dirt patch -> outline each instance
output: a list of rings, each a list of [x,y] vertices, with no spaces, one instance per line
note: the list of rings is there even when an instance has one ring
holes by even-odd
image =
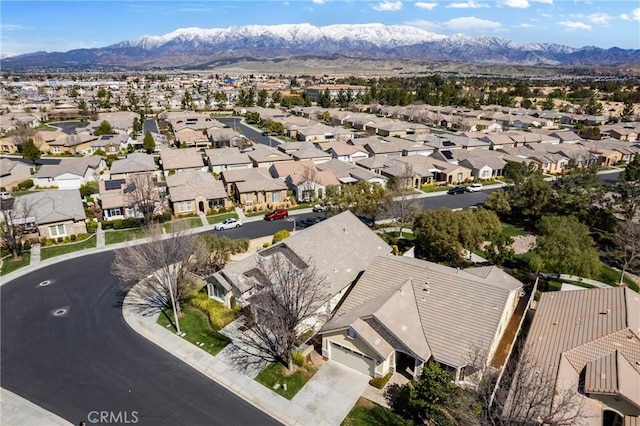
[[[513,249],[515,254],[520,254],[525,253],[531,250],[537,246],[537,239],[535,235],[526,235],[522,236],[518,236],[512,237],[513,242],[510,247]]]

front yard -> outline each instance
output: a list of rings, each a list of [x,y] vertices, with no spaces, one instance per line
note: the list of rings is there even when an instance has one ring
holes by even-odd
[[[303,367],[295,367],[295,373],[288,375],[284,366],[279,363],[271,363],[262,371],[257,376],[255,380],[265,386],[287,399],[291,400],[304,385],[311,379],[317,370],[312,364],[307,362]]]
[[[82,241],[63,244],[58,245],[49,247],[43,247],[41,250],[41,260],[49,259],[49,258],[82,250],[96,247],[97,239],[95,235],[92,235]]]
[[[401,426],[409,426],[413,423],[394,413],[390,410],[361,397],[353,408],[341,424],[343,426],[361,426],[378,425]]]
[[[221,304],[211,299],[204,293],[199,292],[190,297],[187,302],[181,304],[182,310],[182,315],[179,319],[181,331],[185,334],[184,339],[213,355],[217,354],[226,346],[231,342],[228,338],[219,333],[219,330],[231,322],[236,318],[236,312],[226,308]],[[164,327],[175,331],[175,327],[173,313],[170,308],[166,308],[159,316],[157,322]]]
[[[30,252],[25,252],[15,261],[11,255],[8,256],[3,259],[2,267],[0,271],[0,275],[4,275],[14,271],[22,267],[30,265]]]
[[[237,213],[233,212],[229,213],[226,213],[214,215],[211,215],[207,216],[207,220],[209,224],[215,224],[221,222],[226,219],[229,218],[236,218],[237,220],[238,216]]]
[[[105,245],[115,244],[140,238],[144,237],[144,231],[139,228],[131,228],[133,229],[115,230],[111,230],[105,231]]]

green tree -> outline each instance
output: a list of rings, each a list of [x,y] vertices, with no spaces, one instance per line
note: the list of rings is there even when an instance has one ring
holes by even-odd
[[[620,120],[623,122],[628,122],[633,121],[634,111],[634,104],[630,100],[626,100],[623,105],[623,109],[620,114]]]
[[[143,128],[143,122],[138,117],[134,117],[133,124],[132,122],[132,127],[134,135],[136,135],[142,132]]]
[[[84,99],[80,99],[77,105],[79,114],[82,116],[86,116],[88,112],[88,107],[86,102]]]
[[[285,229],[286,230],[280,230],[278,231],[273,235],[272,244],[275,244],[287,238],[291,235],[289,231]]]
[[[460,389],[453,382],[450,375],[445,371],[434,361],[430,361],[424,367],[418,379],[410,382],[401,389],[398,396],[392,403],[392,410],[403,417],[414,421],[414,424],[431,424],[441,426],[452,426],[457,424],[454,414],[460,402]]]
[[[34,164],[41,156],[41,152],[34,142],[33,138],[29,138],[22,146],[22,154],[23,158],[31,160]]]
[[[414,234],[416,238],[416,257],[432,261],[455,265],[460,262],[464,250],[473,251],[479,248],[484,241],[497,238],[501,231],[501,227],[498,217],[494,212],[484,209],[467,209],[460,211],[452,211],[448,209],[439,209],[437,210],[424,212],[414,221]]]
[[[266,90],[262,89],[263,90],[258,91],[256,105],[260,107],[266,107],[267,104],[268,94]]]
[[[512,259],[514,255],[514,251],[511,247],[513,240],[509,237],[505,235],[501,234],[493,239],[490,243],[485,250],[487,260],[493,264],[497,265],[501,265],[506,261]]]
[[[143,149],[149,154],[153,153],[155,150],[155,141],[150,131],[146,131],[143,141]]]
[[[103,120],[98,127],[93,133],[96,136],[112,134],[116,134],[116,133],[112,126],[108,121],[104,120]]]
[[[98,194],[99,192],[99,185],[97,181],[90,181],[85,183],[80,186],[80,195],[84,198],[88,197],[94,194]]]
[[[279,91],[275,91],[272,95],[272,101],[275,103],[280,103],[282,99],[282,93]]]
[[[542,110],[553,110],[555,106],[554,102],[554,98],[549,95],[548,95],[542,103],[541,106]]]
[[[542,262],[546,270],[559,274],[570,274],[590,278],[596,276],[600,269],[599,255],[593,239],[589,234],[589,228],[572,216],[545,216],[538,225],[538,235],[536,253]]]

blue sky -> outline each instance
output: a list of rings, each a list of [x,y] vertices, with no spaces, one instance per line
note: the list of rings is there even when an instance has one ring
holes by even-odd
[[[320,26],[334,24],[364,23],[403,24],[416,26],[439,34],[494,35],[520,42],[552,42],[576,47],[587,46],[633,48],[640,49],[640,0],[377,0],[373,1],[349,0],[171,1],[59,1],[1,0],[0,5],[0,52],[3,56],[38,51],[63,51],[86,47],[101,47],[146,35],[161,35],[179,28],[193,27],[210,28],[225,28],[230,26],[308,23]]]

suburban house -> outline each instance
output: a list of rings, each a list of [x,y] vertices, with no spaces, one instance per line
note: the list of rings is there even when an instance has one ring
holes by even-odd
[[[221,177],[228,195],[236,202],[242,205],[245,209],[252,208],[260,210],[282,206],[288,201],[286,184],[280,179],[273,178],[266,169],[251,168],[249,169],[236,169],[223,171]]]
[[[96,140],[91,143],[91,152],[94,153],[99,150],[103,151],[107,154],[116,154],[127,147],[127,143],[128,137],[122,134],[111,134],[107,135],[102,135]]]
[[[8,158],[0,158],[0,187],[4,188],[3,190],[11,191],[16,185],[31,178],[31,166],[23,162],[16,159]]]
[[[26,208],[22,211],[27,212],[28,217],[23,219],[33,221],[38,228],[40,236],[50,238],[64,237],[87,232],[86,223],[85,224],[86,217],[79,190],[75,189],[71,190],[48,190],[32,193],[13,199],[16,202],[22,203]]]
[[[268,168],[278,162],[291,162],[295,161],[292,157],[276,149],[257,144],[253,150],[247,152],[248,157],[252,160],[253,167],[264,168]]]
[[[67,136],[64,132],[56,130],[52,131],[40,130],[33,135],[34,144],[39,148],[41,152],[45,153],[49,153],[51,150],[50,143],[59,140],[63,139]]]
[[[318,323],[309,324],[309,328],[318,329],[330,316],[361,273],[375,257],[388,255],[392,252],[391,247],[387,244],[348,210],[302,231],[295,233],[286,239],[226,267],[207,278],[207,289],[210,297],[230,306],[232,296],[241,304],[249,303],[251,297],[256,291],[260,276],[259,269],[262,262],[267,262],[274,256],[283,256],[293,267],[302,268],[313,266],[326,283],[326,298],[318,310]]]
[[[81,185],[91,181],[97,181],[100,173],[106,169],[106,162],[101,156],[89,156],[80,158],[62,158],[58,164],[52,165],[43,165],[36,174],[34,180],[34,184],[39,187],[56,187],[60,189],[79,189]]]
[[[252,161],[246,153],[242,152],[236,147],[231,148],[227,147],[223,148],[209,149],[205,150],[205,160],[208,165],[210,171],[219,174],[226,170],[245,168],[252,168],[253,164]]]
[[[12,136],[4,137],[0,139],[0,152],[6,154],[13,154],[18,152],[22,144],[22,140],[13,134]]]
[[[218,209],[222,207],[226,207],[229,203],[227,195],[223,183],[215,178],[207,172],[192,170],[167,176],[166,181],[169,197],[174,215],[179,215],[195,213],[206,213],[213,209]]]
[[[124,178],[116,179],[102,180],[98,181],[99,187],[99,194],[98,198],[100,206],[102,210],[102,220],[115,220],[138,217],[142,216],[132,205],[132,201],[129,195],[136,188]]]
[[[582,404],[581,424],[597,426],[606,425],[634,426],[640,424],[640,296],[627,287],[589,289],[577,291],[547,292],[541,295],[524,348],[524,353],[536,370],[535,374],[552,381],[556,395],[566,390],[574,391]]]
[[[98,136],[94,136],[90,134],[82,134],[78,134],[66,135],[65,137],[48,142],[50,148],[50,152],[54,154],[78,154],[91,152],[91,144],[98,139]]]
[[[333,158],[332,155],[313,146],[307,146],[295,151],[290,154],[296,161],[307,160],[311,160],[315,164],[319,164],[330,160]]]
[[[212,148],[235,147],[241,147],[245,145],[251,145],[247,138],[243,135],[230,128],[221,128],[213,127],[206,130],[206,134]]]
[[[490,363],[519,301],[523,284],[496,266],[477,267],[461,270],[410,257],[380,256],[368,262],[361,276],[339,307],[335,316],[321,328],[323,356],[371,376],[383,376],[390,372],[405,371],[416,377],[424,363],[432,359],[449,371],[456,382],[461,382],[474,371],[465,369],[469,363],[471,351],[487,354],[486,363]]]
[[[356,183],[360,181],[366,181],[370,183],[377,183],[384,187],[386,187],[388,179],[381,175],[373,172],[362,167],[357,166],[351,163],[344,162],[336,159],[334,159],[316,166],[319,171],[331,171],[341,184],[349,184]]]
[[[633,142],[638,139],[638,130],[628,128],[621,127],[617,128],[613,128],[608,132],[611,138],[617,139],[622,141]]]
[[[156,173],[156,165],[153,156],[145,153],[131,153],[126,158],[117,160],[113,162],[110,168],[110,179],[126,179],[131,175],[143,173]]]
[[[291,163],[282,163],[273,165],[269,171],[274,178],[281,178],[293,192],[298,202],[308,201],[324,197],[327,186],[338,186],[340,183],[333,172],[329,171],[321,171],[316,168],[312,161],[308,160],[302,160]]]
[[[174,135],[176,144],[189,148],[208,148],[211,144],[206,134],[202,130],[198,130],[187,127],[174,132]]]
[[[177,149],[163,148],[160,152],[160,164],[163,170],[165,176],[176,172],[180,172],[188,170],[198,170],[205,171],[207,170],[201,152],[195,148]]]
[[[354,163],[358,161],[363,159],[368,158],[369,155],[367,151],[364,147],[352,145],[345,143],[340,142],[336,142],[330,145],[326,151],[331,154],[332,158],[347,162]]]

